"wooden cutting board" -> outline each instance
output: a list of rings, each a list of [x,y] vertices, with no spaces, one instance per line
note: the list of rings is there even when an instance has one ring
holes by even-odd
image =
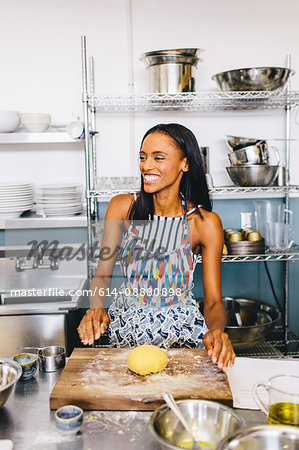
[[[213,400],[232,406],[232,396],[226,375],[213,364],[207,354],[206,350],[198,349],[166,349],[169,361],[167,368],[160,373],[143,376],[135,374],[127,368],[127,358],[131,349],[101,348],[95,349],[75,348],[69,359],[50,396],[50,409],[56,409],[67,404],[74,404],[88,410],[153,410],[164,402],[161,395],[165,390],[172,393],[176,399],[195,398]]]

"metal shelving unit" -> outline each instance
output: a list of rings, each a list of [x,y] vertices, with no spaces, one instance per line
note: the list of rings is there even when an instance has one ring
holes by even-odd
[[[96,199],[108,199],[116,194],[132,192],[132,190],[99,190],[96,185],[96,141],[95,136],[97,132],[95,116],[96,112],[107,113],[111,112],[124,113],[171,110],[197,112],[237,110],[268,110],[280,109],[285,111],[285,154],[287,173],[286,186],[249,187],[225,186],[211,188],[210,195],[232,195],[236,198],[242,198],[242,196],[260,194],[283,197],[286,208],[289,209],[289,198],[291,193],[299,194],[299,186],[293,186],[289,184],[290,143],[290,113],[292,109],[299,105],[299,91],[290,91],[289,84],[285,90],[278,92],[261,91],[241,92],[199,92],[170,94],[152,93],[139,94],[135,93],[116,95],[96,95],[94,91],[93,59],[90,60],[90,80],[88,84],[87,69],[86,44],[85,36],[82,36],[81,43],[82,56],[83,88],[82,100],[84,109],[85,139],[86,192],[87,204],[88,248],[92,249],[93,240],[91,219],[96,212]],[[231,255],[223,256],[223,262],[251,262],[278,261],[283,263],[285,268],[284,302],[285,316],[285,321],[283,329],[284,337],[279,342],[286,344],[289,338],[288,319],[288,261],[299,261],[299,249],[296,245],[291,250],[283,252],[273,252],[267,251],[262,255]],[[88,273],[89,277],[93,276],[95,265],[93,260],[88,260]],[[275,356],[283,354],[274,350]],[[290,58],[288,58],[288,67],[290,67]],[[199,263],[202,258],[198,257]]]
[[[103,112],[137,112],[167,110],[196,111],[213,111],[230,110],[281,109],[285,107],[287,101],[293,108],[299,101],[299,92],[296,91],[288,93],[287,91],[278,93],[269,91],[255,91],[243,92],[200,92],[178,93],[149,93],[114,95],[89,95],[89,99],[92,100],[98,111]]]

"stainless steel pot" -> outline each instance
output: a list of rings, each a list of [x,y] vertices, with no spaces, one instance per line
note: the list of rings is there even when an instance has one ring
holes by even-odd
[[[197,55],[201,49],[174,49],[172,50],[162,50],[144,53],[140,59],[146,64],[148,75],[148,88],[149,92],[167,93],[190,92],[195,91],[195,83],[193,69],[200,60]]]

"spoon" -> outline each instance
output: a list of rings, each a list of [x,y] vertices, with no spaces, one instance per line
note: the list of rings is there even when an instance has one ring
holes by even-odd
[[[194,435],[192,430],[190,428],[188,423],[184,417],[175,401],[174,397],[169,393],[164,391],[163,396],[163,397],[165,401],[169,407],[180,421],[191,437],[192,439],[192,450],[202,450],[202,448],[197,441]]]

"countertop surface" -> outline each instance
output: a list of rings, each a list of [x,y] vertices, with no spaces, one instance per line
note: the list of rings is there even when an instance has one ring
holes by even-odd
[[[84,421],[80,432],[73,436],[64,435],[56,430],[54,412],[49,409],[49,396],[61,372],[49,373],[38,371],[31,380],[18,382],[14,391],[0,412],[0,439],[12,439],[15,450],[35,450],[39,449],[48,450],[94,450],[98,449],[105,450],[129,449],[136,450],[159,450],[160,446],[151,434],[148,424],[152,412],[144,411],[84,411]],[[244,418],[248,426],[267,423],[266,417],[259,411],[236,410]]]

